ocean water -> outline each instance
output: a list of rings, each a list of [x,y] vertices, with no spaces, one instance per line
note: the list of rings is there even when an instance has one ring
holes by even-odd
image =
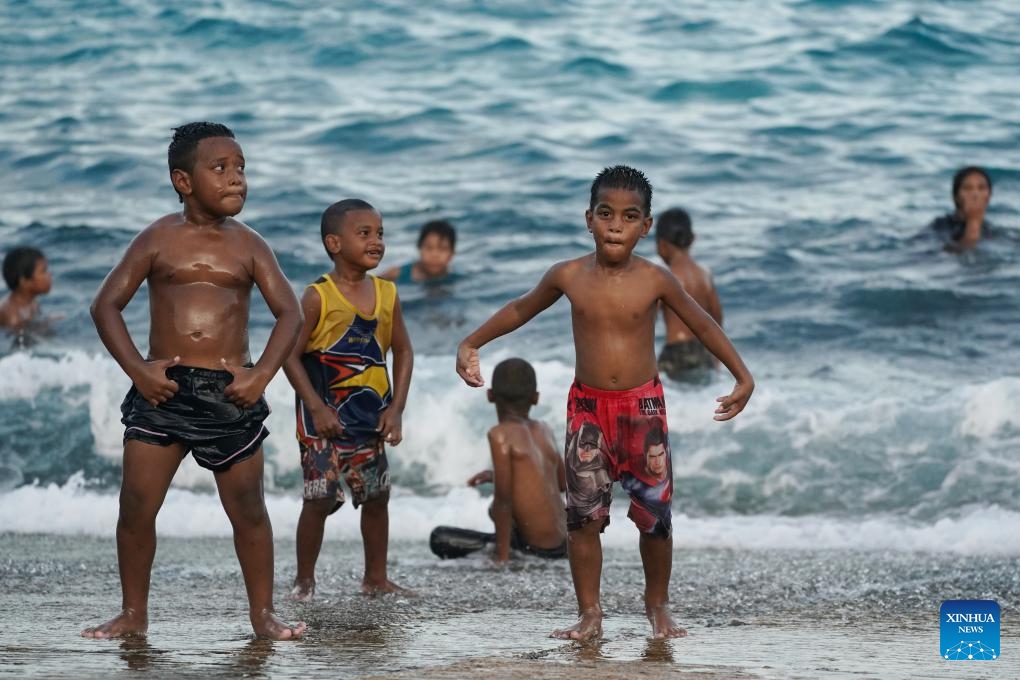
[[[0,250],[29,243],[46,251],[56,280],[43,311],[60,316],[56,337],[0,357],[0,533],[111,537],[116,519],[122,429],[117,408],[129,383],[96,337],[86,309],[101,280],[140,228],[179,205],[166,176],[165,153],[172,126],[191,120],[219,120],[234,128],[248,160],[249,198],[240,217],[266,237],[297,290],[329,267],[318,238],[318,215],[333,200],[358,195],[379,207],[387,230],[386,267],[412,259],[418,226],[430,218],[448,218],[458,227],[457,282],[446,292],[400,289],[417,356],[401,444],[390,451],[395,486],[390,533],[395,545],[420,546],[436,523],[487,528],[487,497],[463,485],[469,474],[487,465],[485,433],[495,418],[482,393],[465,387],[453,371],[455,344],[499,306],[527,289],[550,264],[590,249],[583,221],[591,178],[604,166],[623,162],[644,169],[654,185],[653,211],[682,204],[695,219],[695,257],[712,269],[723,303],[726,330],[756,376],[757,388],[748,409],[730,424],[713,422],[714,398],[731,389],[726,375],[700,387],[666,385],[674,464],[676,551],[724,549],[751,556],[809,549],[1014,562],[1020,555],[1020,334],[1020,206],[1018,187],[1020,8],[1003,2],[819,0],[693,2],[441,3],[205,0],[184,5],[125,0],[93,2],[9,1],[0,12],[0,165]],[[510,355],[524,356],[537,367],[541,398],[535,413],[561,432],[573,358],[567,304],[562,301],[522,329],[482,350],[483,370]],[[951,173],[966,163],[986,166],[996,184],[989,215],[995,236],[964,256],[944,254],[924,226],[950,208]],[[292,538],[300,505],[300,469],[293,434],[292,393],[281,373],[271,385],[266,485],[276,536]],[[208,476],[189,459],[182,467],[158,522],[161,535],[198,541],[231,535]],[[605,540],[611,549],[630,548],[635,540],[620,501]],[[141,292],[124,313],[143,353],[147,330],[146,296]],[[346,508],[326,526],[330,541],[357,539],[357,515]],[[253,353],[264,345],[272,318],[257,295],[252,314]],[[1015,607],[1017,583],[1005,578],[985,594]],[[903,570],[901,583],[939,581]],[[654,259],[654,242],[645,240],[638,253]]]

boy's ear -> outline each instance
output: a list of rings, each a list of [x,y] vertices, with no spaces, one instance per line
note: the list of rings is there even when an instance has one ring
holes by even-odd
[[[493,391],[490,387],[488,390],[487,388],[487,399],[489,403],[495,403],[495,400]]]
[[[192,192],[191,179],[190,174],[183,170],[178,168],[171,171],[171,178],[172,184],[177,192],[182,196],[188,196]]]
[[[536,391],[532,396],[531,399],[531,405],[537,405],[537,404],[539,400],[540,393]]]
[[[339,235],[332,233],[328,233],[324,239],[324,243],[328,252],[335,255],[341,251],[341,245]]]
[[[653,223],[653,219],[651,215],[647,215],[643,220],[643,228],[641,238],[645,238],[649,233]]]
[[[585,220],[588,231],[592,233],[592,220],[593,216],[592,211],[589,209],[585,211]]]

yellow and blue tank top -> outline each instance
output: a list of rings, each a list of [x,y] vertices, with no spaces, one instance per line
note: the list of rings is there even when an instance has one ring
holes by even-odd
[[[347,300],[329,275],[324,275],[311,284],[320,297],[320,316],[302,353],[302,363],[315,389],[328,405],[334,407],[345,432],[339,440],[345,444],[362,444],[375,439],[379,415],[389,404],[392,396],[386,362],[386,357],[391,343],[396,287],[393,283],[370,275],[375,289],[375,309],[371,315],[365,315]],[[310,414],[298,399],[298,438],[317,437]]]

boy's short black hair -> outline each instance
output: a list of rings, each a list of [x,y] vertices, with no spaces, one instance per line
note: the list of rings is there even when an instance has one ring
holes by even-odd
[[[623,189],[637,191],[644,201],[644,214],[651,215],[652,186],[643,172],[628,166],[618,165],[603,169],[595,178],[591,186],[591,192],[589,210],[593,210],[598,200],[598,193],[605,189]]]
[[[425,223],[421,227],[417,243],[419,250],[429,234],[435,234],[441,238],[447,240],[450,244],[451,250],[455,250],[456,242],[456,232],[452,224],[445,220],[433,220]]]
[[[519,358],[510,358],[499,363],[493,371],[492,384],[492,392],[495,400],[512,405],[526,407],[530,405],[537,390],[536,374],[533,368],[526,360]]]
[[[661,213],[656,220],[655,231],[656,238],[665,241],[682,249],[689,249],[694,237],[690,216],[683,208],[671,208]]]
[[[168,164],[171,174],[178,169],[189,173],[193,172],[196,159],[196,152],[199,142],[203,139],[214,137],[224,137],[235,138],[234,133],[226,126],[222,124],[202,121],[187,123],[174,129],[174,134],[168,148]],[[178,193],[180,201],[183,202],[183,197]]]
[[[206,122],[191,122],[175,128],[173,137],[168,148],[168,163],[170,172],[179,169],[189,173],[193,171],[196,158],[196,150],[199,143],[202,139],[213,137],[222,137],[235,138],[234,133],[226,126],[218,123]]]
[[[347,198],[330,205],[323,213],[320,224],[320,231],[324,248],[326,236],[330,234],[338,234],[343,224],[344,219],[347,213],[360,210],[376,210],[369,202],[357,198]],[[327,254],[332,255],[327,248]]]
[[[954,175],[952,185],[952,197],[955,205],[959,208],[958,197],[958,193],[963,183],[970,174],[979,174],[985,179],[989,189],[989,195],[992,191],[992,181],[988,173],[984,168],[977,166],[967,166],[958,170]]]
[[[44,252],[32,247],[16,247],[9,251],[4,258],[2,268],[3,277],[9,289],[15,291],[23,279],[31,278],[34,274],[37,263],[45,258]]]

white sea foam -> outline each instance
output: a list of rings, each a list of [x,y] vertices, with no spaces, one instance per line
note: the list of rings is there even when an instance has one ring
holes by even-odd
[[[1010,407],[1020,396],[1020,378],[1004,378],[966,385],[936,384],[915,399],[902,399],[902,392],[921,388],[892,366],[863,363],[835,367],[824,379],[765,376],[750,406],[734,422],[713,421],[714,399],[731,385],[722,375],[709,385],[685,389],[666,383],[667,406],[677,486],[715,513],[733,507],[745,515],[749,506],[765,513],[824,514],[856,518],[876,512],[928,517],[950,516],[969,506],[1015,510],[1009,489],[1020,473],[1011,456],[1020,428],[1020,416]],[[444,502],[429,497],[459,491],[468,476],[489,465],[485,434],[496,418],[483,390],[467,388],[454,373],[452,356],[418,356],[404,420],[404,443],[389,450],[395,482],[431,513],[444,511]],[[34,404],[46,392],[46,408],[53,408],[53,389],[68,409],[87,409],[94,454],[116,463],[121,455],[120,402],[129,382],[115,362],[105,355],[72,350],[57,354],[17,353],[0,358],[0,403]],[[267,424],[272,433],[266,444],[266,488],[283,499],[294,490],[300,475],[293,419],[293,392],[281,372],[269,385],[265,394],[273,410]],[[573,373],[568,363],[549,360],[535,362],[541,399],[532,415],[549,423],[560,438],[564,429],[566,395]],[[174,490],[210,491],[213,477],[187,457],[174,480]],[[3,441],[0,450],[15,452],[5,460],[13,483],[34,482],[18,468],[17,442]],[[509,352],[504,348],[482,355],[485,374]],[[23,519],[12,518],[10,526],[22,530],[50,530],[22,526]],[[55,471],[53,476],[65,480],[75,468]],[[85,519],[67,518],[76,532]],[[929,477],[914,478],[917,469]]]
[[[1020,513],[991,507],[924,524],[890,516],[851,520],[818,517],[736,516],[697,518],[674,514],[674,539],[677,550],[725,548],[760,550],[773,549],[812,550],[839,549],[945,553],[972,555],[1020,555]],[[105,536],[114,535],[118,510],[117,495],[86,490],[80,474],[63,485],[26,485],[0,496],[0,528],[7,532]],[[474,489],[459,487],[441,496],[426,497],[396,488],[390,503],[390,539],[396,541],[425,541],[434,526],[450,525],[479,530],[492,530],[487,511],[489,500]],[[171,489],[156,524],[159,535],[179,537],[230,537],[231,529],[216,494],[185,489]],[[301,504],[299,494],[270,493],[266,499],[276,537],[294,537]],[[626,502],[616,501],[603,541],[606,546],[635,546],[638,533],[626,516]],[[359,515],[348,504],[326,522],[327,539],[360,540]]]
[[[988,438],[1000,434],[1008,428],[1012,430],[1015,438],[1020,431],[1020,409],[1016,408],[1020,400],[1020,377],[1005,377],[981,384],[968,386],[961,389],[960,402],[963,413],[959,428],[960,434],[981,438]]]

